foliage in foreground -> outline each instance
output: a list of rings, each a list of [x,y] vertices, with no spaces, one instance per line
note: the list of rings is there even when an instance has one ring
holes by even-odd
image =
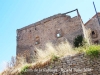
[[[100,53],[100,45],[93,44],[89,45],[88,44],[84,44],[84,45],[77,48],[74,48],[75,51],[78,51],[78,53],[83,53],[87,56],[91,58],[98,58]]]
[[[35,57],[37,57],[35,62],[30,64],[24,64],[26,63],[21,64],[24,66],[19,66],[18,68],[14,68],[16,69],[20,68],[20,70],[18,71],[19,70],[15,70],[19,72],[19,74],[19,75],[23,75],[23,73],[25,73],[27,69],[31,68],[29,67],[33,68],[34,67],[35,68],[43,66],[41,67],[43,67],[47,64],[52,61],[55,61],[62,57],[69,55],[74,55],[78,53],[84,53],[91,58],[95,58],[99,56],[100,52],[100,45],[89,45],[86,43],[85,43],[81,46],[77,48],[72,48],[70,44],[67,42],[63,43],[58,44],[60,45],[55,46],[52,44],[51,43],[47,44],[47,46],[45,50],[37,49],[37,56]],[[5,74],[3,75],[8,75],[6,74]],[[10,69],[9,72],[10,74]],[[10,75],[12,75],[11,73]]]
[[[30,66],[26,65],[21,69],[21,73],[24,73],[29,67]]]
[[[56,46],[54,46],[54,45],[50,43],[46,44],[46,49],[45,50],[37,49],[37,61],[45,62],[43,61],[50,59],[54,60],[60,58],[64,56],[71,55],[73,55],[77,53],[77,51],[74,51],[69,43],[66,41],[67,42],[63,42]]]
[[[86,53],[86,55],[90,56],[92,58],[97,58],[99,56],[100,52],[100,45],[91,45],[87,48]]]
[[[49,62],[52,61],[50,62],[56,61],[61,57],[62,57],[67,54],[68,55],[70,55],[80,53],[84,53],[91,58],[97,58],[99,56],[100,52],[100,45],[90,45],[84,44],[84,46],[79,46],[81,47],[76,48],[76,50],[70,50],[70,51],[66,48],[68,48],[68,44],[67,46],[63,46],[66,44],[62,43],[62,48],[60,43],[60,46],[59,44],[60,47],[56,46],[58,47],[53,47],[53,46],[49,44],[49,49],[47,46],[47,51],[43,50],[45,51],[41,50],[43,51],[39,50],[38,51],[38,56],[37,54],[38,59],[37,57],[38,64],[37,62],[36,67],[40,67],[42,63],[42,65],[44,65],[43,62],[45,62],[46,63],[49,57],[51,60],[49,60]],[[22,74],[25,73],[27,69],[29,69],[30,66],[28,65],[26,65],[21,69],[20,74],[20,75],[24,75]],[[60,53],[57,53],[56,50],[60,50]],[[71,49],[70,46],[69,48]],[[61,48],[61,51],[60,49]],[[77,52],[74,52],[75,51]]]

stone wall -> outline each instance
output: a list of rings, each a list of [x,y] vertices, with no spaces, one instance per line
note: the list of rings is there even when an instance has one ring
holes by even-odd
[[[48,18],[42,20],[38,22],[22,28],[17,30],[17,52],[16,52],[18,56],[24,55],[26,57],[28,56],[29,58],[36,53],[36,49],[34,48],[39,48],[43,49],[45,48],[45,44],[48,42],[52,42],[54,44],[60,43],[61,41],[65,41],[67,39],[72,45],[73,43],[73,41],[76,36],[79,35],[83,34],[80,17],[78,16],[76,16],[72,18],[69,16],[65,14],[59,14],[52,16]],[[27,60],[29,60],[28,57]]]
[[[40,67],[33,69],[27,69],[25,73],[22,75],[100,75],[100,55],[99,58],[91,59],[83,54],[78,54],[74,56],[67,56],[60,59],[56,61],[54,61],[47,65],[42,68],[38,68]]]
[[[91,30],[90,34],[89,34],[91,38],[93,43],[97,43],[100,44],[100,33],[99,35],[100,31],[100,26],[96,15],[90,19],[85,25],[86,29],[90,29]],[[99,19],[100,17],[100,13],[98,13]]]

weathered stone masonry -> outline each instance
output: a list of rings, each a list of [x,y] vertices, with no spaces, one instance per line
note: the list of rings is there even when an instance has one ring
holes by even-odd
[[[78,55],[71,56],[67,56],[62,58],[57,61],[54,61],[48,64],[43,67],[38,67],[33,69],[27,70],[27,72],[23,74],[26,75],[100,75],[100,57],[98,58],[90,59],[92,58],[88,57],[84,54],[76,54]]]
[[[91,33],[89,34],[91,37],[93,43],[95,43],[100,44],[100,26],[96,15],[94,15],[90,20],[85,23],[85,25],[86,29],[90,29],[91,31]],[[99,21],[100,19],[100,13],[98,13]]]
[[[67,39],[72,45],[73,43],[73,41],[76,36],[79,35],[83,34],[81,23],[80,16],[76,16],[72,18],[69,16],[65,14],[59,14],[52,16],[42,20],[38,22],[25,27],[17,30],[17,52],[15,53],[20,56],[25,54],[23,53],[26,53],[25,56],[34,55],[36,52],[35,47],[43,49],[45,48],[45,44],[48,42],[53,42],[51,43],[56,44],[62,41],[65,41]]]

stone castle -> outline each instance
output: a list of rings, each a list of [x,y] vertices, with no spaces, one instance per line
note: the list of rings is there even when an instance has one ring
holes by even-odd
[[[87,23],[83,24],[80,14],[79,13],[77,9],[70,11],[66,13],[54,15],[35,23],[22,28],[17,30],[17,46],[16,55],[18,56],[22,56],[26,57],[27,61],[29,61],[30,56],[36,54],[36,49],[34,48],[39,48],[43,49],[45,48],[45,44],[48,42],[52,42],[53,44],[57,44],[61,42],[66,40],[67,39],[72,45],[74,40],[78,35],[80,35],[84,36],[83,30],[83,26],[82,25],[84,25],[85,28],[88,29],[90,28],[91,29],[91,33],[90,36],[92,37],[92,41],[95,43],[99,43],[100,36],[99,31],[100,33],[100,27],[98,22],[98,18],[97,20],[96,15],[91,18]],[[77,16],[73,17],[72,17],[66,14],[71,12],[75,11],[77,12]],[[98,16],[100,16],[100,13],[98,13]],[[25,53],[27,54],[24,54]]]

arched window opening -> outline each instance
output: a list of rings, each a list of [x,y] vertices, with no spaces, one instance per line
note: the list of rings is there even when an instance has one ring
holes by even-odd
[[[92,35],[95,35],[95,33],[96,32],[92,31]]]
[[[97,32],[96,30],[91,32],[91,37],[93,38],[97,38],[98,37]]]
[[[31,31],[32,30],[28,31],[31,32]]]
[[[59,28],[56,32],[56,37],[58,38],[62,37],[62,30],[60,29]]]
[[[35,30],[38,30],[36,28],[35,26]]]
[[[35,40],[35,45],[41,44],[40,43],[40,39],[38,35]]]

